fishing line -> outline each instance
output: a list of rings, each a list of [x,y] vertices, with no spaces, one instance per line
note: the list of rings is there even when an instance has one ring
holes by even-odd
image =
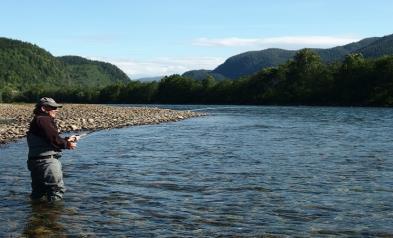
[[[76,134],[74,135],[79,137],[78,141],[82,139],[84,139],[92,135],[93,132],[85,132],[87,133]]]
[[[194,111],[207,110],[222,109],[239,108],[237,107],[208,107],[206,108],[202,108],[190,110],[188,111]]]

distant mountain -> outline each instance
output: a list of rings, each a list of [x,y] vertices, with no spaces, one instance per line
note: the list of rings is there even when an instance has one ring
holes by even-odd
[[[365,47],[361,47],[358,49],[353,52],[362,53],[364,57],[372,58],[381,56],[386,55],[392,55],[393,53],[393,34],[391,35],[385,36],[381,38],[377,38],[377,39],[366,46]]]
[[[284,63],[293,58],[297,51],[273,48],[257,51],[251,51],[236,55],[229,58],[222,64],[211,71],[198,70],[194,71],[189,71],[184,74],[195,79],[199,79],[206,76],[206,72],[212,75],[217,74],[224,76],[226,78],[235,79],[240,77],[254,74],[264,68],[277,66]],[[371,57],[376,57],[393,54],[393,35],[387,35],[389,36],[366,38],[357,42],[351,43],[343,46],[339,46],[327,49],[312,49],[321,56],[322,61],[329,63],[342,60],[347,55],[351,53],[362,53],[366,58]]]
[[[289,59],[293,57],[296,53],[296,51],[277,49],[273,48],[259,51],[252,51],[233,56],[229,58],[222,64],[213,70],[213,73],[217,73],[222,75],[228,78],[234,79],[243,76],[252,74],[258,71],[263,68],[274,66],[285,63]]]
[[[0,91],[7,89],[12,89],[16,91],[24,90],[32,87],[37,88],[55,88],[71,86],[105,86],[117,82],[127,82],[129,79],[127,75],[115,66],[104,62],[90,60],[76,56],[55,57],[45,50],[37,46],[27,42],[5,38],[0,38]]]
[[[209,70],[190,70],[192,71],[188,71],[182,74],[183,77],[186,77],[191,78],[195,80],[202,80],[208,77],[208,76],[212,76],[214,79],[218,80],[222,80],[226,79],[226,77],[218,73],[214,73],[213,71]]]
[[[343,46],[339,46],[327,49],[312,49],[320,55],[322,60],[326,63],[330,63],[344,59],[346,55],[357,52],[360,49],[366,47],[379,39],[378,37],[374,37],[370,38],[366,38],[357,42],[351,43]]]
[[[135,81],[148,82],[159,81],[166,76],[155,76],[153,77],[146,77],[134,79],[132,80]]]
[[[77,84],[85,86],[106,86],[113,83],[120,82],[127,82],[130,80],[128,76],[116,66],[109,63],[99,61],[91,60],[82,57],[76,56],[63,56],[56,58],[65,65],[66,69],[69,74],[71,79]]]

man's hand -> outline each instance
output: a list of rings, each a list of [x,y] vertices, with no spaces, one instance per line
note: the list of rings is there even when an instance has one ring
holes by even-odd
[[[68,140],[68,141],[73,142],[77,142],[80,138],[80,136],[78,135],[73,135],[69,137]]]
[[[67,149],[75,149],[77,146],[78,145],[74,142],[67,141]]]
[[[79,140],[79,136],[74,135],[70,137],[67,140],[67,149],[74,149],[77,147],[76,140],[77,142]]]

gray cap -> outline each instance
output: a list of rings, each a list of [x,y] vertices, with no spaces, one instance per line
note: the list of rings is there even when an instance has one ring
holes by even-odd
[[[63,106],[60,104],[56,103],[54,99],[48,97],[44,97],[42,98],[41,98],[38,104],[38,105],[43,106],[48,106],[53,107],[60,108]]]

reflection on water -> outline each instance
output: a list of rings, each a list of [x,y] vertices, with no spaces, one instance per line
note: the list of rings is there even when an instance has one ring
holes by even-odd
[[[59,237],[66,236],[65,231],[65,227],[59,221],[59,217],[64,213],[64,207],[63,202],[53,203],[55,204],[49,204],[46,202],[31,202],[31,211],[28,217],[25,228],[22,234],[28,237]]]
[[[45,203],[32,204],[28,197],[30,190],[30,176],[26,166],[27,147],[24,139],[0,148],[0,237],[47,236],[59,237],[108,236],[146,237],[276,236],[347,237],[393,236],[393,155],[392,146],[393,124],[392,109],[349,108],[271,107],[218,107],[188,106],[188,109],[207,110],[210,116],[171,123],[126,128],[96,132],[80,142],[77,150],[65,152],[62,158],[66,187],[65,202],[51,206]]]

